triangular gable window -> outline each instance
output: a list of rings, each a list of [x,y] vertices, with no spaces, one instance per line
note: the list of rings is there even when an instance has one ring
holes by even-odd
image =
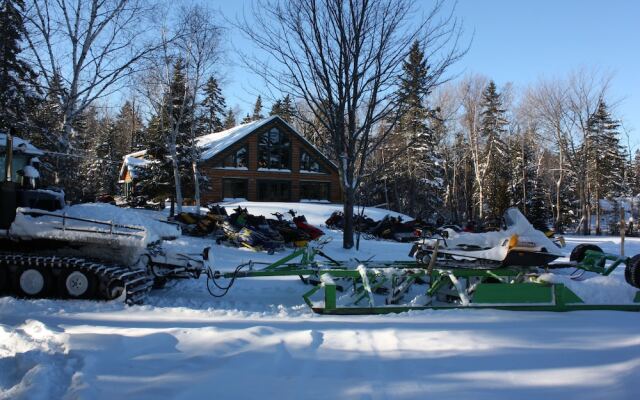
[[[227,168],[242,169],[246,169],[248,165],[248,146],[245,145],[228,155],[223,159],[217,162],[215,166],[218,168]]]
[[[327,173],[326,169],[319,163],[317,159],[305,150],[301,150],[300,155],[300,171],[304,172],[321,173]]]
[[[291,167],[291,143],[288,135],[276,128],[272,128],[267,132],[261,134],[259,138],[258,149],[258,165],[259,169],[289,170]]]

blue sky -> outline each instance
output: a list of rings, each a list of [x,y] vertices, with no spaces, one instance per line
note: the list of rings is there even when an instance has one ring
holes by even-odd
[[[459,0],[456,15],[463,20],[466,33],[473,40],[470,51],[454,68],[461,73],[481,73],[496,81],[499,86],[511,81],[518,88],[522,88],[544,77],[561,77],[580,67],[591,68],[612,72],[614,76],[610,93],[610,101],[615,103],[615,112],[631,133],[631,147],[640,147],[640,1],[632,0]],[[236,66],[229,66],[223,91],[230,105],[240,107],[245,113],[255,100],[256,89],[260,91],[261,83],[248,72]],[[242,14],[243,7],[250,7],[251,0],[218,1],[213,5],[222,11],[228,19]],[[237,32],[230,28],[229,38],[232,45],[246,49],[252,46]],[[418,7],[429,8],[432,2],[418,0]],[[229,46],[230,59],[234,58],[233,47]]]

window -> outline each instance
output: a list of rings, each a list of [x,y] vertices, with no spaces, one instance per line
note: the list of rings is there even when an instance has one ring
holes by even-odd
[[[326,173],[326,170],[322,166],[317,160],[317,159],[310,154],[306,150],[301,150],[300,163],[300,170],[305,172]]]
[[[266,132],[260,135],[258,147],[259,152],[258,157],[258,167],[266,169],[291,169],[291,144],[288,135],[276,128],[273,128]]]
[[[28,163],[28,158],[22,155],[14,153],[13,155],[12,172],[12,182],[18,182],[18,171],[22,170]],[[6,147],[1,147],[0,151],[3,155],[0,155],[0,182],[4,181],[6,173],[5,170],[5,155]]]
[[[248,149],[246,145],[228,155],[221,161],[216,164],[216,167],[221,168],[247,168],[248,162]]]
[[[223,181],[223,198],[242,198],[246,199],[247,195],[248,181],[245,179],[229,179],[225,178]]]
[[[330,186],[329,182],[300,182],[300,200],[329,200],[330,190]]]
[[[258,201],[291,201],[291,184],[289,181],[267,180],[260,180],[257,182],[258,188]]]

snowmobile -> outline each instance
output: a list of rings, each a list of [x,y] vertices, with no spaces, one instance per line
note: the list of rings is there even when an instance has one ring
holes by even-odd
[[[325,222],[325,225],[330,229],[335,229],[340,230],[344,228],[344,216],[342,212],[340,211],[334,211],[330,216]]]
[[[226,235],[230,242],[237,246],[249,248],[255,251],[265,250],[271,254],[284,248],[284,240],[282,236],[268,225],[263,217],[257,217],[249,214],[246,208],[237,207],[229,217],[229,220],[223,224],[223,228]]]
[[[289,209],[289,213],[292,217],[292,219],[296,227],[304,231],[309,235],[311,240],[315,240],[324,235],[324,232],[316,227],[308,223],[304,215],[297,216],[295,211]]]
[[[110,300],[122,297],[127,304],[140,304],[151,289],[173,278],[195,278],[207,270],[210,261],[208,248],[197,254],[184,253],[178,246],[171,246],[170,241],[181,234],[178,226],[169,226],[166,231],[171,233],[170,237],[157,237],[144,226],[130,225],[69,215],[74,206],[67,209],[63,192],[38,188],[33,173],[29,173],[30,179],[16,183],[14,169],[17,165],[32,164],[36,156],[44,153],[21,139],[15,138],[21,145],[14,145],[14,136],[12,130],[7,134],[0,134],[0,145],[5,145],[5,176],[0,185],[0,295],[11,294],[23,297]],[[115,214],[122,211],[114,206],[102,203],[101,207],[110,207]],[[14,163],[14,150],[18,159]]]
[[[535,229],[517,208],[510,208],[505,213],[503,219],[505,229],[482,233],[461,233],[446,229],[447,234],[435,239],[425,239],[420,243],[414,244],[409,255],[418,261],[428,265],[434,253],[440,260],[468,260],[500,265],[505,267],[510,266],[539,266],[546,265],[563,255],[559,248],[542,232]]]
[[[250,229],[251,228],[244,226],[238,231],[233,238],[238,247],[243,247],[248,248],[254,251],[265,251],[270,254],[283,249],[283,246],[282,242],[273,240],[258,231]]]
[[[175,216],[174,220],[181,224],[182,230],[184,234],[197,237],[212,236],[216,239],[223,236],[222,224],[228,217],[225,208],[217,205],[209,205],[209,211],[205,214],[200,214],[183,212]]]
[[[394,217],[390,215],[387,215],[367,231],[365,238],[377,238],[390,240],[394,240],[400,242],[404,242],[411,241],[416,239],[416,230],[419,225],[414,221],[403,222],[401,217]]]
[[[379,223],[371,218],[365,215],[356,214],[353,218],[354,222],[354,228],[356,232],[361,232],[366,234],[372,229]],[[329,218],[325,221],[325,225],[330,229],[335,229],[340,230],[344,229],[344,215],[342,211],[334,211]],[[373,239],[373,235],[368,235],[371,236]]]
[[[295,247],[305,247],[311,239],[311,237],[308,233],[296,226],[296,224],[292,221],[285,219],[284,215],[278,212],[272,213],[275,219],[268,219],[267,221],[271,227],[279,232],[282,236],[287,244],[292,245]]]

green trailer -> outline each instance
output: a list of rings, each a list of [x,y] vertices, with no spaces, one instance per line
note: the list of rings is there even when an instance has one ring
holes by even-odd
[[[594,273],[607,276],[619,267],[624,267],[627,283],[636,288],[640,288],[640,256],[626,258],[596,250],[580,248],[580,259],[563,264],[556,264],[539,267],[502,266],[489,262],[475,262],[449,260],[445,262],[434,259],[428,264],[411,261],[378,262],[352,260],[348,262],[336,261],[322,252],[321,247],[312,245],[296,251],[275,263],[267,265],[248,262],[240,266],[233,272],[207,272],[213,287],[207,283],[213,296],[223,296],[238,279],[250,277],[298,276],[313,287],[303,295],[304,302],[315,312],[321,314],[380,314],[404,312],[413,310],[468,309],[496,309],[530,311],[561,311],[596,310],[640,311],[640,291],[636,292],[634,300],[624,304],[590,304],[580,297],[568,285],[553,280],[554,274],[548,273],[558,268],[572,268],[581,273]]]

